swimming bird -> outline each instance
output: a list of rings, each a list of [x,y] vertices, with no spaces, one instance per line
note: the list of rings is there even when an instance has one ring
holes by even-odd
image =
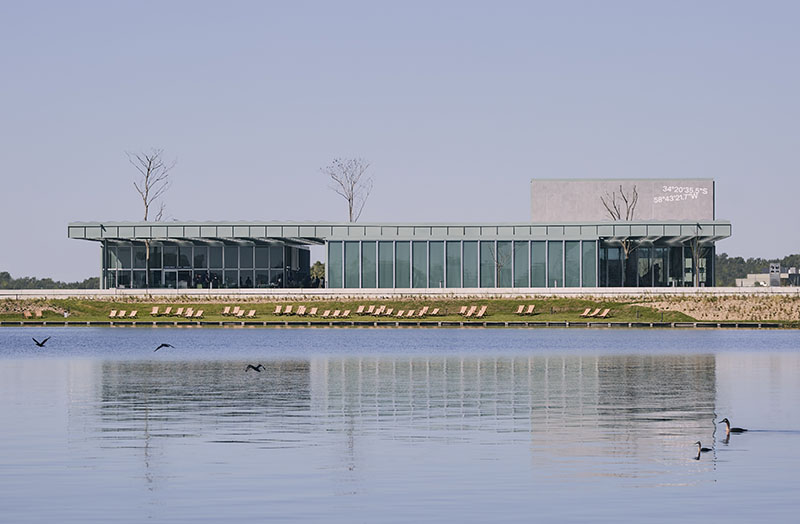
[[[723,420],[718,423],[724,423],[726,426],[726,434],[735,433],[742,433],[748,431],[747,429],[743,428],[735,427],[731,427],[730,422],[727,417],[723,419]]]
[[[248,372],[251,368],[255,371],[260,373],[264,368],[263,364],[259,364],[256,366],[251,365],[253,364],[248,364],[245,371]]]
[[[702,452],[708,452],[713,450],[710,448],[702,447],[701,443],[702,442],[698,441],[694,444],[698,447],[698,455]]]
[[[44,347],[46,343],[51,337],[49,336],[47,337],[41,341],[39,341],[32,337],[32,339],[38,347]]]
[[[154,352],[157,351],[162,348],[166,347],[170,348],[174,348],[174,346],[170,344],[166,343],[161,343],[154,351]]]

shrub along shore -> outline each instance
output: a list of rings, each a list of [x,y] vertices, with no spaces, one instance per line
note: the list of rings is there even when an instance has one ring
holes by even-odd
[[[134,309],[137,321],[185,320],[186,311],[191,307],[193,314],[202,309],[202,318],[191,319],[215,322],[243,320],[274,321],[294,320],[330,322],[336,310],[340,315],[349,310],[348,321],[390,321],[414,323],[423,320],[450,322],[514,322],[518,321],[555,322],[578,322],[591,321],[607,309],[608,313],[601,321],[629,323],[724,322],[775,322],[785,327],[800,327],[800,297],[655,297],[645,300],[640,297],[537,297],[510,299],[478,297],[474,298],[440,299],[425,297],[398,299],[367,299],[359,298],[288,300],[271,297],[214,298],[177,296],[173,297],[131,297],[113,300],[95,299],[6,299],[0,301],[0,322],[45,322],[49,321],[88,322],[109,321],[111,311],[126,310],[126,319]],[[241,317],[223,314],[227,306],[230,313],[237,306],[246,313]],[[463,306],[477,306],[469,318],[459,313]],[[534,305],[532,314],[517,314],[521,305],[526,312]],[[485,314],[477,320],[474,316],[486,305]],[[595,317],[583,317],[587,309],[591,312],[598,310]],[[286,306],[292,306],[292,314],[284,314]],[[305,307],[305,315],[296,314],[301,306]],[[382,307],[383,314],[377,316],[372,313]],[[311,308],[317,308],[316,315],[310,316]],[[154,308],[158,308],[158,315],[150,315]],[[401,309],[405,313],[402,318],[396,316]],[[162,315],[168,306],[171,310],[168,315]],[[174,315],[182,308],[181,317]],[[280,305],[282,314],[275,313]],[[418,313],[426,307],[425,315]],[[330,314],[322,318],[326,309]]]

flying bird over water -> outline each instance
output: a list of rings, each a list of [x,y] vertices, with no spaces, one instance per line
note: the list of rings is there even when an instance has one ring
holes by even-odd
[[[724,423],[726,426],[726,434],[728,435],[731,433],[742,433],[748,431],[747,429],[743,428],[735,427],[731,427],[730,422],[728,419],[729,418],[725,418],[718,423]]]
[[[32,337],[32,339],[38,347],[44,347],[46,343],[51,337],[49,336],[47,337],[41,341],[39,341]]]
[[[174,348],[174,346],[170,344],[166,343],[161,343],[154,351],[154,352],[157,351],[162,348],[166,347],[170,348]]]
[[[260,373],[261,371],[265,369],[263,365],[264,364],[259,364],[256,366],[251,365],[253,364],[248,364],[245,371],[248,372],[251,368],[255,371]]]

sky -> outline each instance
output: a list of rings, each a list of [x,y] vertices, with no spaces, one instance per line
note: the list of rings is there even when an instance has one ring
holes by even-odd
[[[319,170],[338,156],[367,159],[375,183],[360,222],[529,222],[531,178],[715,178],[717,219],[732,221],[733,236],[716,247],[732,256],[773,258],[800,252],[796,209],[800,144],[800,2],[674,1],[564,1],[405,2],[178,2],[1,2],[0,16],[0,272],[73,281],[99,274],[99,244],[66,239],[68,222],[141,220],[142,203],[132,184],[137,176],[125,153],[159,148],[177,162],[165,200],[167,220],[346,221],[348,207]]]

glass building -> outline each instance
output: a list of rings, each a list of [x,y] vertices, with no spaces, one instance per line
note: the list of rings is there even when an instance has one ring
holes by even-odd
[[[501,288],[534,289],[553,288],[714,286],[714,243],[731,235],[731,224],[726,221],[647,221],[637,222],[606,222],[543,224],[348,224],[261,222],[257,223],[141,223],[70,223],[68,237],[95,241],[100,244],[103,288],[240,288],[311,287],[309,245],[324,245],[327,255],[325,286],[331,288],[419,289],[428,288]]]

